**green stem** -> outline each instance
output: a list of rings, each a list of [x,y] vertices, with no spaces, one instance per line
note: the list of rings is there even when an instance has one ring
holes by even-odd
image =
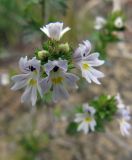
[[[46,17],[45,11],[45,7],[46,1],[45,0],[41,0],[40,2],[41,8],[41,14],[43,21],[44,24],[45,22],[45,15]],[[42,44],[44,40],[44,35],[43,33],[41,38]]]

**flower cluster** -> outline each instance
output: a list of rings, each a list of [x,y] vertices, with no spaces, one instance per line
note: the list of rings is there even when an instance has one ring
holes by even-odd
[[[118,13],[113,13],[110,18],[109,16],[108,19],[103,18],[105,17],[97,16],[95,20],[94,28],[99,31],[99,30],[104,29],[113,28],[113,31],[120,30],[124,29],[125,25],[124,23],[124,19],[122,15],[118,14],[119,15],[115,15]]]
[[[129,122],[131,118],[130,114],[130,110],[128,106],[125,106],[120,96],[120,94],[117,94],[116,98],[117,102],[117,109],[118,107],[117,114],[117,119],[119,123],[120,127],[121,134],[124,136],[128,136],[130,133],[131,126],[130,122]]]
[[[47,35],[49,39],[43,45],[43,50],[39,50],[35,51],[35,55],[32,59],[24,58],[20,58],[19,65],[20,70],[23,73],[12,77],[12,79],[15,83],[11,90],[17,90],[22,88],[26,88],[21,98],[21,102],[26,102],[31,101],[32,105],[35,105],[37,100],[37,91],[42,98],[45,93],[51,91],[53,100],[55,102],[62,99],[68,99],[69,95],[67,88],[77,88],[77,82],[79,78],[76,74],[71,73],[72,69],[77,68],[82,71],[82,76],[89,82],[87,83],[95,82],[96,84],[100,84],[99,78],[103,78],[104,74],[93,67],[101,66],[105,61],[99,60],[99,53],[91,53],[91,43],[87,40],[80,44],[78,48],[74,51],[71,46],[67,43],[61,43],[60,40],[65,33],[70,30],[69,26],[63,29],[63,23],[58,22],[54,23],[51,23],[41,28],[42,31]]]
[[[96,51],[100,53],[101,53],[100,56],[102,59],[106,59],[107,57],[107,45],[108,47],[109,43],[118,42],[121,38],[118,33],[125,30],[125,17],[123,12],[121,11],[115,11],[111,13],[105,18],[100,16],[97,16],[94,24],[94,29],[97,30],[93,32],[91,37],[93,37],[93,41],[95,48]]]

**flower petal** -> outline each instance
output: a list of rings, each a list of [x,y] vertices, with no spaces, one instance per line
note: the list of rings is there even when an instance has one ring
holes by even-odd
[[[131,129],[131,125],[126,121],[125,120],[121,120],[120,123],[120,130],[122,135],[124,136],[128,136],[130,134],[129,130]]]
[[[88,112],[92,115],[94,115],[96,111],[94,107],[89,106],[88,103],[84,103],[83,106],[83,110],[84,112]]]
[[[50,59],[47,64],[44,65],[45,69],[45,71],[47,74],[48,76],[50,73],[53,69],[53,68],[57,66],[58,67],[64,71],[66,72],[67,71],[68,63],[67,65],[67,60],[63,60],[59,59],[59,60],[50,61]]]
[[[88,40],[84,41],[83,42],[85,46],[85,56],[88,56],[91,51],[92,45],[91,47],[91,42]]]
[[[68,64],[67,60],[63,60],[59,59],[58,63],[58,67],[62,69],[62,70],[66,72],[68,67],[68,66],[67,62]]]
[[[66,73],[65,76],[65,81],[68,86],[76,88],[77,86],[76,82],[79,80],[79,79],[80,78],[75,75],[71,73]]]
[[[42,92],[43,93],[47,93],[45,92],[49,91],[50,87],[51,89],[51,85],[52,85],[49,77],[44,78],[40,83],[40,85]]]
[[[44,25],[42,28],[40,28],[41,31],[45,33],[49,38],[50,36],[48,30]]]
[[[60,37],[63,26],[63,23],[59,22],[55,22],[57,23],[51,23],[47,25],[46,26],[47,30],[48,28],[49,36],[52,40],[53,39],[58,40],[56,41],[60,40]]]
[[[90,76],[89,77],[89,72],[87,71],[83,71],[82,69],[82,77],[83,77],[89,82],[87,83],[91,83],[92,82]]]
[[[66,99],[70,96],[69,95],[67,91],[64,87],[63,85],[54,85],[53,88],[53,101],[56,102],[61,99]]]
[[[29,102],[31,95],[32,87],[31,86],[27,86],[22,96],[21,97],[21,103],[28,102]]]
[[[89,123],[84,122],[84,129],[83,129],[85,134],[87,134],[89,131]]]
[[[52,69],[53,71],[53,69],[55,66],[53,62],[55,61],[50,61],[49,59],[48,63],[47,63],[44,65],[45,71],[47,74],[48,76],[50,72]]]
[[[78,126],[77,131],[79,131],[84,130],[85,124],[84,120],[83,122],[81,122]]]
[[[75,118],[74,121],[75,122],[77,123],[83,121],[84,117],[85,118],[83,113],[77,113]]]
[[[97,84],[101,85],[99,84],[102,84],[100,82],[94,74],[89,71],[87,72],[89,73],[87,73],[90,79]]]
[[[43,92],[40,84],[42,82],[37,82],[37,88],[39,93],[42,99],[43,96]]]
[[[60,39],[68,30],[69,32],[70,28],[68,27],[67,27],[61,31]]]
[[[28,67],[30,67],[28,65],[28,61],[27,56],[23,58],[22,56],[19,61],[19,66],[20,70],[24,73],[29,73],[29,71],[30,71]]]
[[[79,46],[75,51],[73,55],[73,59],[75,62],[76,63],[77,63],[86,58],[89,54],[91,50],[91,45],[90,41],[86,40],[85,42],[84,40],[82,44],[79,44]]]
[[[103,78],[105,76],[103,72],[102,74],[102,72],[97,70],[92,67],[91,66],[90,71],[95,77],[99,78]]]
[[[19,64],[20,69],[23,73],[27,73],[25,74],[33,72],[30,68],[31,67],[32,67],[39,72],[40,68],[40,61],[35,58],[37,57],[33,57],[33,58],[28,60],[27,57],[27,55],[24,59],[23,56],[21,59],[20,57]]]
[[[37,88],[36,87],[32,87],[31,94],[31,100],[32,106],[35,106],[37,99]]]
[[[12,80],[16,82],[15,83],[12,87],[11,89],[13,90],[17,90],[22,88],[26,86],[27,84],[28,79],[29,75],[27,74],[22,74],[18,75],[14,76],[13,75]]]
[[[11,81],[12,80],[16,82],[19,81],[23,81],[28,79],[29,75],[30,74],[21,74],[11,77]]]
[[[77,131],[81,131],[81,130],[85,132],[83,133],[87,134],[89,131],[89,124],[86,122],[84,121],[80,123],[77,129]]]
[[[90,54],[86,57],[89,61],[94,61],[92,60],[98,59],[99,55],[99,53],[97,52]]]
[[[36,59],[36,57],[31,58],[33,59],[28,60],[28,65],[31,66],[33,66],[39,73],[40,67],[40,61]]]
[[[89,124],[91,131],[95,131],[96,122],[93,118],[93,121],[89,123]]]
[[[75,63],[77,63],[81,61],[83,57],[84,56],[80,53],[82,52],[80,47],[76,49],[73,55],[73,59]]]
[[[103,60],[99,60],[98,57],[99,57],[99,53],[98,52],[94,52],[96,53],[93,53],[87,56],[82,60],[87,61],[88,61],[88,63],[92,66],[99,66],[105,63],[104,62]]]
[[[20,89],[26,86],[27,85],[26,81],[20,81],[22,82],[17,82],[12,86],[13,87],[10,89],[15,91]]]

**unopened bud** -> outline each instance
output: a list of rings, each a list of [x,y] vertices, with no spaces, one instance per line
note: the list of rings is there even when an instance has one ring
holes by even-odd
[[[114,23],[116,28],[120,29],[124,27],[124,25],[122,17],[118,17],[117,19],[116,17],[115,23]]]
[[[47,57],[49,53],[49,52],[45,50],[40,50],[42,51],[38,51],[38,58],[41,60]]]
[[[59,47],[60,50],[67,52],[70,50],[69,44],[67,43],[63,43],[65,44],[60,44]]]

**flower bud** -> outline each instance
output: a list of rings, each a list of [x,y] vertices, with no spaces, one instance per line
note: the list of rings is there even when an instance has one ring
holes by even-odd
[[[48,56],[49,52],[45,50],[38,51],[38,55],[37,53],[39,59],[42,60]]]
[[[67,52],[71,49],[70,48],[68,43],[63,43],[65,44],[60,44],[59,47],[60,50],[63,51]]]
[[[105,25],[106,24],[106,20],[102,17],[98,16],[99,17],[96,17],[94,28],[97,30],[101,30]]]
[[[118,19],[117,17],[114,23],[115,27],[119,29],[123,28],[124,26],[123,20],[122,17],[118,17]]]

